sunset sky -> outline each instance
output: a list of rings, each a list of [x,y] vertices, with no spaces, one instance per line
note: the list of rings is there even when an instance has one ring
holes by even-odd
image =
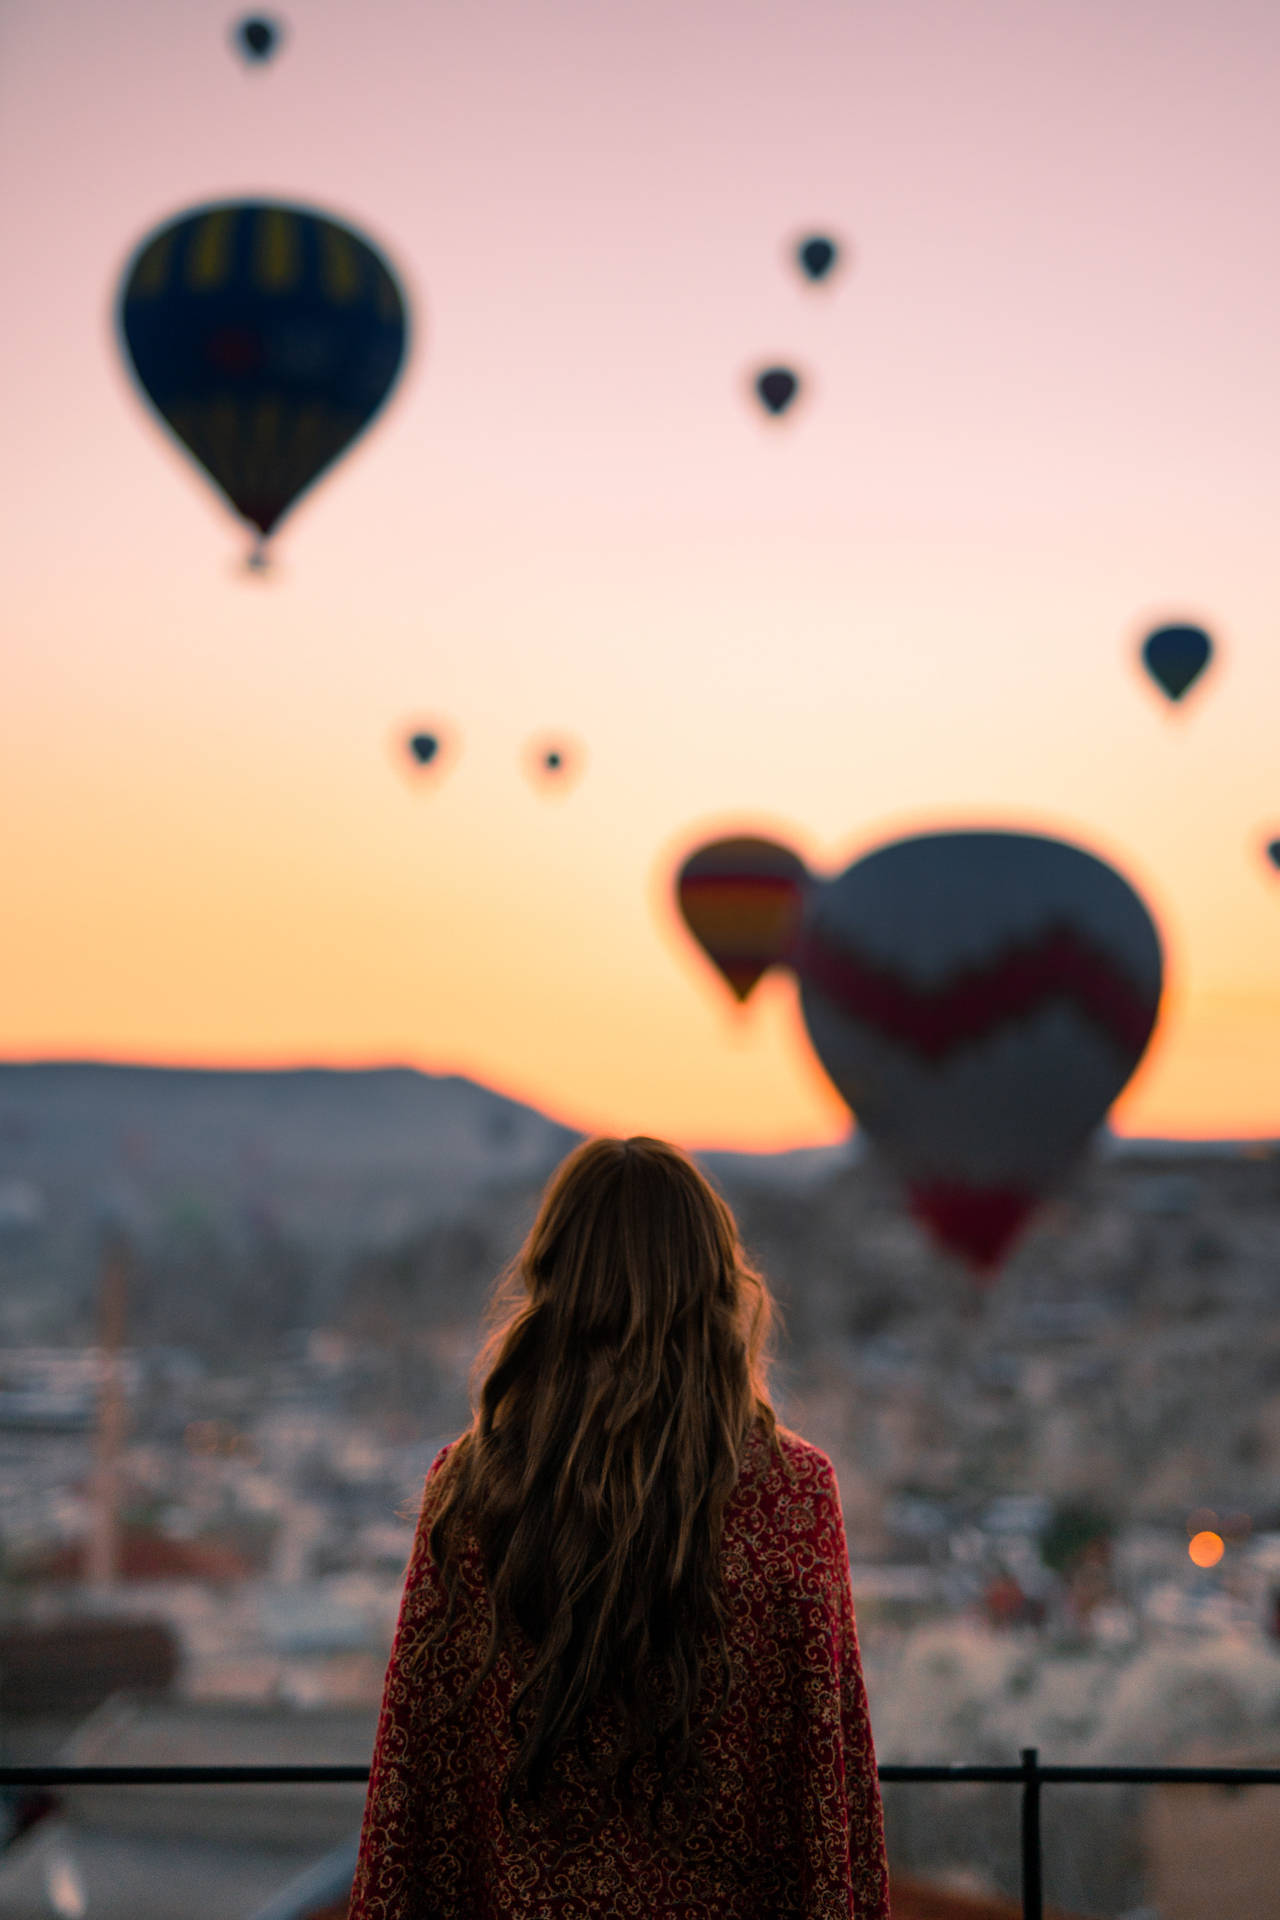
[[[669,879],[687,846],[723,825],[777,832],[826,873],[894,834],[942,824],[1028,826],[1079,841],[1114,861],[1151,903],[1166,939],[1170,983],[1158,1035],[1115,1120],[1139,1134],[1280,1134],[1280,876],[1262,856],[1280,824],[1280,12],[1271,0],[463,0],[290,0],[280,57],[250,71],[227,43],[236,9],[199,0],[11,0],[0,15],[0,229],[7,272],[3,406],[5,673],[0,715],[1,1055],[246,1065],[407,1063],[468,1074],[582,1127],[662,1132],[692,1144],[770,1148],[836,1139],[848,1118],[809,1054],[789,980],[771,979],[739,1015],[673,917]],[[367,230],[397,266],[414,305],[411,363],[384,415],[284,524],[270,575],[245,573],[246,533],[152,417],[122,366],[111,315],[122,265],[150,227],[195,203],[242,193],[308,201]],[[1135,652],[1150,625],[1183,618],[1211,629],[1219,659],[1177,710],[1143,679]],[[528,742],[547,734],[583,743],[582,777],[565,793],[537,792],[524,768]],[[803,284],[788,248],[809,229],[840,234],[853,257],[830,286]],[[807,389],[784,422],[765,421],[747,393],[754,366],[793,362]],[[416,721],[448,737],[439,772],[414,779],[398,743]]]

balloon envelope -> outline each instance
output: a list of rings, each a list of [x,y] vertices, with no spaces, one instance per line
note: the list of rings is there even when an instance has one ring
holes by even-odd
[[[435,733],[420,731],[410,735],[407,743],[411,754],[417,765],[424,767],[429,765],[436,759],[440,746],[440,741]]]
[[[796,251],[796,258],[803,271],[811,281],[819,282],[826,278],[837,264],[839,257],[839,247],[829,236],[815,234],[807,237],[798,244]]]
[[[774,416],[783,414],[794,400],[799,390],[799,378],[791,369],[779,365],[761,370],[755,379],[755,389],[762,406]]]
[[[1266,854],[1272,866],[1280,870],[1280,838],[1276,838],[1269,841],[1266,847]]]
[[[1198,678],[1212,657],[1213,647],[1209,636],[1202,628],[1188,625],[1172,625],[1159,628],[1148,635],[1142,646],[1142,659],[1148,673],[1171,701],[1178,702]]]
[[[572,741],[562,738],[544,738],[531,742],[525,751],[525,765],[532,781],[546,790],[565,790],[574,783],[581,771],[583,758],[581,749]]]
[[[983,1271],[996,1268],[1038,1202],[1081,1150],[1138,1064],[1154,1025],[1163,978],[1160,939],[1143,901],[1114,869],[1077,846],[1040,836],[997,832],[948,832],[906,839],[881,847],[811,894],[797,959],[805,1021],[819,1059],[861,1124],[906,1182],[912,1205],[941,1241]]]
[[[389,264],[363,237],[331,217],[297,206],[247,201],[205,206],[167,223],[144,241],[125,271],[118,316],[127,356],[149,401],[242,517],[266,538],[301,494],[365,429],[393,388],[405,355],[407,327],[405,302]]]
[[[277,49],[280,37],[280,30],[276,22],[266,16],[249,16],[239,22],[234,31],[234,39],[237,46],[246,59],[256,62],[268,60]]]
[[[719,839],[696,849],[683,863],[676,880],[677,901],[686,926],[724,978],[738,1002],[744,1002],[768,968],[790,960],[799,930],[809,876],[802,859],[788,848],[767,838],[743,836]]]

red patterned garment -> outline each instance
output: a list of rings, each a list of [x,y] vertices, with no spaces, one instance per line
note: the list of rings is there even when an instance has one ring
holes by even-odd
[[[518,1676],[507,1648],[462,1717],[448,1714],[481,1664],[490,1626],[486,1585],[478,1548],[467,1549],[450,1635],[418,1667],[413,1655],[444,1614],[445,1584],[428,1548],[433,1482],[449,1450],[442,1451],[429,1472],[385,1688],[348,1920],[889,1920],[888,1883],[876,1766],[855,1629],[846,1544],[834,1470],[824,1453],[780,1429],[781,1459],[757,1432],[726,1508],[721,1565],[727,1609],[732,1688],[725,1713],[709,1728],[694,1718],[713,1789],[695,1814],[677,1862],[593,1782],[570,1743],[555,1769],[565,1788],[549,1812],[518,1808],[504,1828],[497,1795],[514,1747],[506,1713]],[[717,1693],[712,1668],[701,1697]]]

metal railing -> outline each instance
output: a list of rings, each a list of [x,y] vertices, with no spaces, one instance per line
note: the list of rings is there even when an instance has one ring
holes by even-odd
[[[1040,1817],[1042,1788],[1053,1785],[1212,1785],[1225,1787],[1280,1786],[1280,1769],[1207,1766],[1043,1765],[1037,1748],[1027,1747],[1017,1765],[973,1764],[880,1764],[879,1775],[883,1783],[907,1784],[990,1783],[1014,1785],[1021,1788],[1020,1852],[1022,1920],[1044,1920],[1043,1865]],[[324,1765],[0,1766],[0,1789],[23,1786],[52,1788],[152,1786],[366,1784],[370,1773],[367,1764]]]

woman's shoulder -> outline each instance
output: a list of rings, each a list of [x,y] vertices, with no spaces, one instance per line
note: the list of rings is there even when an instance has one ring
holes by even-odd
[[[460,1442],[465,1437],[460,1435],[438,1449],[429,1465],[422,1484],[420,1506],[431,1504],[443,1492],[446,1470],[452,1462],[456,1461]]]
[[[430,1480],[439,1474],[448,1460],[454,1456],[466,1435],[464,1432],[448,1442],[437,1451],[428,1470],[426,1478]]]
[[[771,1432],[762,1422],[754,1428],[744,1452],[740,1474],[731,1505],[738,1508],[749,1507],[770,1515],[802,1506],[816,1512],[838,1501],[835,1471],[830,1459],[821,1449],[779,1423]]]
[[[417,1520],[417,1535],[420,1543],[425,1539],[447,1500],[452,1476],[449,1469],[457,1467],[466,1434],[458,1436],[437,1451],[426,1473],[419,1496]]]
[[[725,1514],[724,1565],[729,1584],[750,1591],[772,1593],[777,1603],[785,1594],[831,1596],[845,1560],[843,1525],[834,1468],[824,1451],[781,1425],[772,1434],[762,1428],[753,1433],[738,1481]]]
[[[784,1481],[796,1489],[834,1485],[835,1473],[831,1460],[821,1449],[778,1422],[771,1431],[759,1421],[753,1430],[744,1455],[744,1476],[770,1478]]]
[[[778,1443],[784,1459],[794,1475],[806,1482],[834,1484],[835,1471],[830,1458],[819,1448],[798,1434],[779,1424],[776,1430]]]

